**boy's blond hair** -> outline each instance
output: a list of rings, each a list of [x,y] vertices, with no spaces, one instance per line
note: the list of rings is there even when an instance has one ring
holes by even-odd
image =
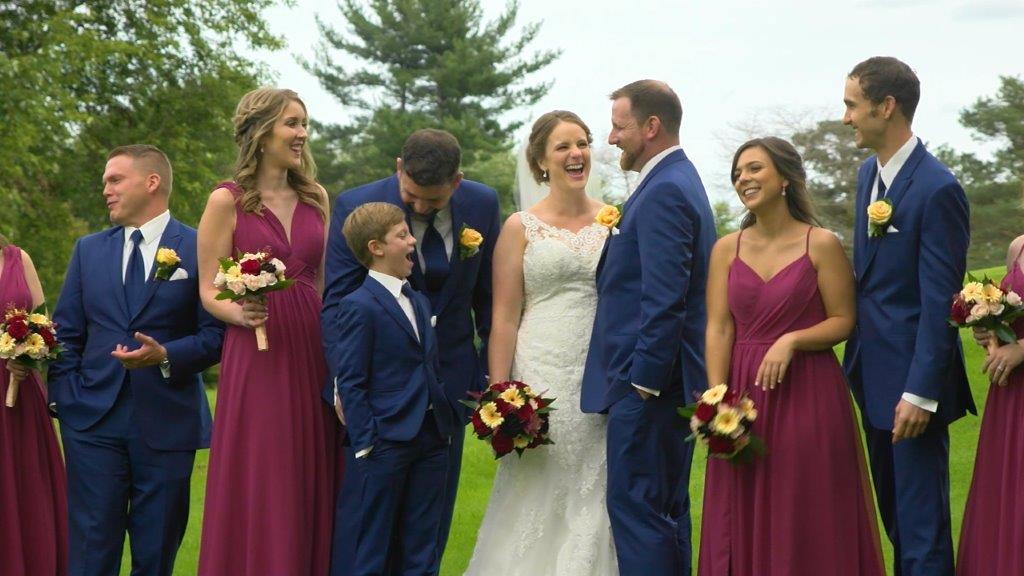
[[[395,226],[405,221],[405,214],[403,210],[393,204],[382,202],[370,202],[357,207],[344,221],[342,232],[350,249],[360,263],[369,269],[372,265],[373,258],[368,245],[371,240],[384,242],[386,234]]]

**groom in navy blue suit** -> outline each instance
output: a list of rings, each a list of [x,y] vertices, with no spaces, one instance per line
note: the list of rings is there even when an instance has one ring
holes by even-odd
[[[713,214],[699,175],[678,144],[682,107],[676,94],[664,83],[642,79],[612,93],[612,129],[608,141],[622,149],[621,168],[640,172],[640,182],[624,206],[617,234],[611,235],[599,264],[597,282],[599,300],[582,387],[581,408],[588,413],[607,413],[608,505],[620,574],[677,575],[691,573],[691,555],[688,483],[693,444],[683,441],[688,433],[687,422],[676,413],[677,407],[693,402],[695,393],[706,388],[704,337],[706,324],[705,287],[710,253],[717,236]]]
[[[74,576],[118,574],[126,530],[130,537],[133,575],[170,575],[188,520],[190,478],[196,450],[210,446],[211,419],[200,372],[219,361],[224,326],[202,309],[197,288],[196,231],[171,217],[167,207],[172,183],[171,167],[164,153],[150,145],[131,145],[110,152],[103,178],[106,204],[115,227],[81,238],[76,244],[54,314],[64,353],[49,369],[48,395],[58,414],[67,467],[70,538],[69,573]],[[156,279],[158,248],[174,249],[181,261],[166,269],[166,279]]]
[[[946,325],[952,297],[962,287],[969,241],[969,210],[964,191],[951,172],[926,150],[910,128],[920,95],[919,79],[907,65],[894,58],[874,57],[859,64],[847,75],[844,123],[854,128],[855,144],[876,151],[861,167],[858,175],[854,237],[854,261],[857,283],[858,323],[846,346],[844,365],[853,394],[861,408],[876,495],[883,523],[894,548],[895,575],[908,576],[951,576],[954,572],[949,501],[948,424],[969,412],[975,413],[957,330]]]
[[[490,330],[492,253],[500,228],[497,193],[485,185],[464,179],[460,170],[461,150],[455,137],[441,130],[425,129],[411,134],[404,144],[395,175],[342,193],[335,202],[327,247],[324,303],[321,317],[325,350],[330,348],[340,336],[331,329],[341,299],[362,285],[367,271],[355,257],[342,236],[342,223],[356,207],[369,202],[389,202],[406,211],[408,224],[418,243],[409,280],[414,289],[428,296],[436,324],[441,376],[447,397],[459,421],[453,428],[444,514],[438,540],[438,563],[443,553],[450,528],[460,472],[465,427],[471,412],[456,401],[467,398],[466,391],[480,391],[486,382],[486,345]],[[357,536],[353,516],[360,492],[358,475],[346,474],[338,495],[331,572],[336,576],[350,575]],[[474,247],[470,233],[463,243],[463,228],[480,233],[483,243]],[[333,372],[323,394],[326,401],[334,404]],[[346,470],[351,470],[355,463],[346,457]],[[479,352],[474,342],[475,335],[482,342]]]

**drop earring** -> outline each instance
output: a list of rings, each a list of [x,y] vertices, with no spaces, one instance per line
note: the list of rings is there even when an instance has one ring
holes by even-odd
[[[549,177],[548,172],[547,170],[543,170],[542,175],[542,180],[547,181]]]

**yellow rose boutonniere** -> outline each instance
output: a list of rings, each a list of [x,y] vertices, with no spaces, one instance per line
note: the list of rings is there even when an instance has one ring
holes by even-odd
[[[613,205],[604,205],[599,211],[595,218],[596,223],[609,229],[612,234],[617,234],[618,230],[617,225],[620,221],[622,216],[620,208]]]
[[[157,250],[156,258],[157,268],[155,277],[160,280],[169,280],[180,265],[180,258],[173,249],[162,247]]]
[[[473,257],[478,253],[484,238],[478,231],[463,224],[459,234],[460,259],[464,260]]]
[[[880,237],[885,235],[890,222],[892,218],[893,208],[891,199],[886,198],[873,202],[867,208],[867,213],[869,225],[869,237]]]

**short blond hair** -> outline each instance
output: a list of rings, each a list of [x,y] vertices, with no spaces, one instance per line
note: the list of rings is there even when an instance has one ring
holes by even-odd
[[[396,205],[384,202],[370,202],[357,207],[344,221],[342,232],[350,249],[360,263],[368,268],[373,264],[373,258],[368,245],[371,240],[384,241],[387,234],[393,227],[405,221],[405,212]]]
[[[147,174],[157,174],[161,180],[157,191],[167,196],[171,194],[173,186],[173,174],[170,162],[166,154],[155,146],[147,144],[133,144],[116,147],[107,155],[107,160],[120,156],[126,156],[132,158],[133,162],[139,165],[140,169]]]

